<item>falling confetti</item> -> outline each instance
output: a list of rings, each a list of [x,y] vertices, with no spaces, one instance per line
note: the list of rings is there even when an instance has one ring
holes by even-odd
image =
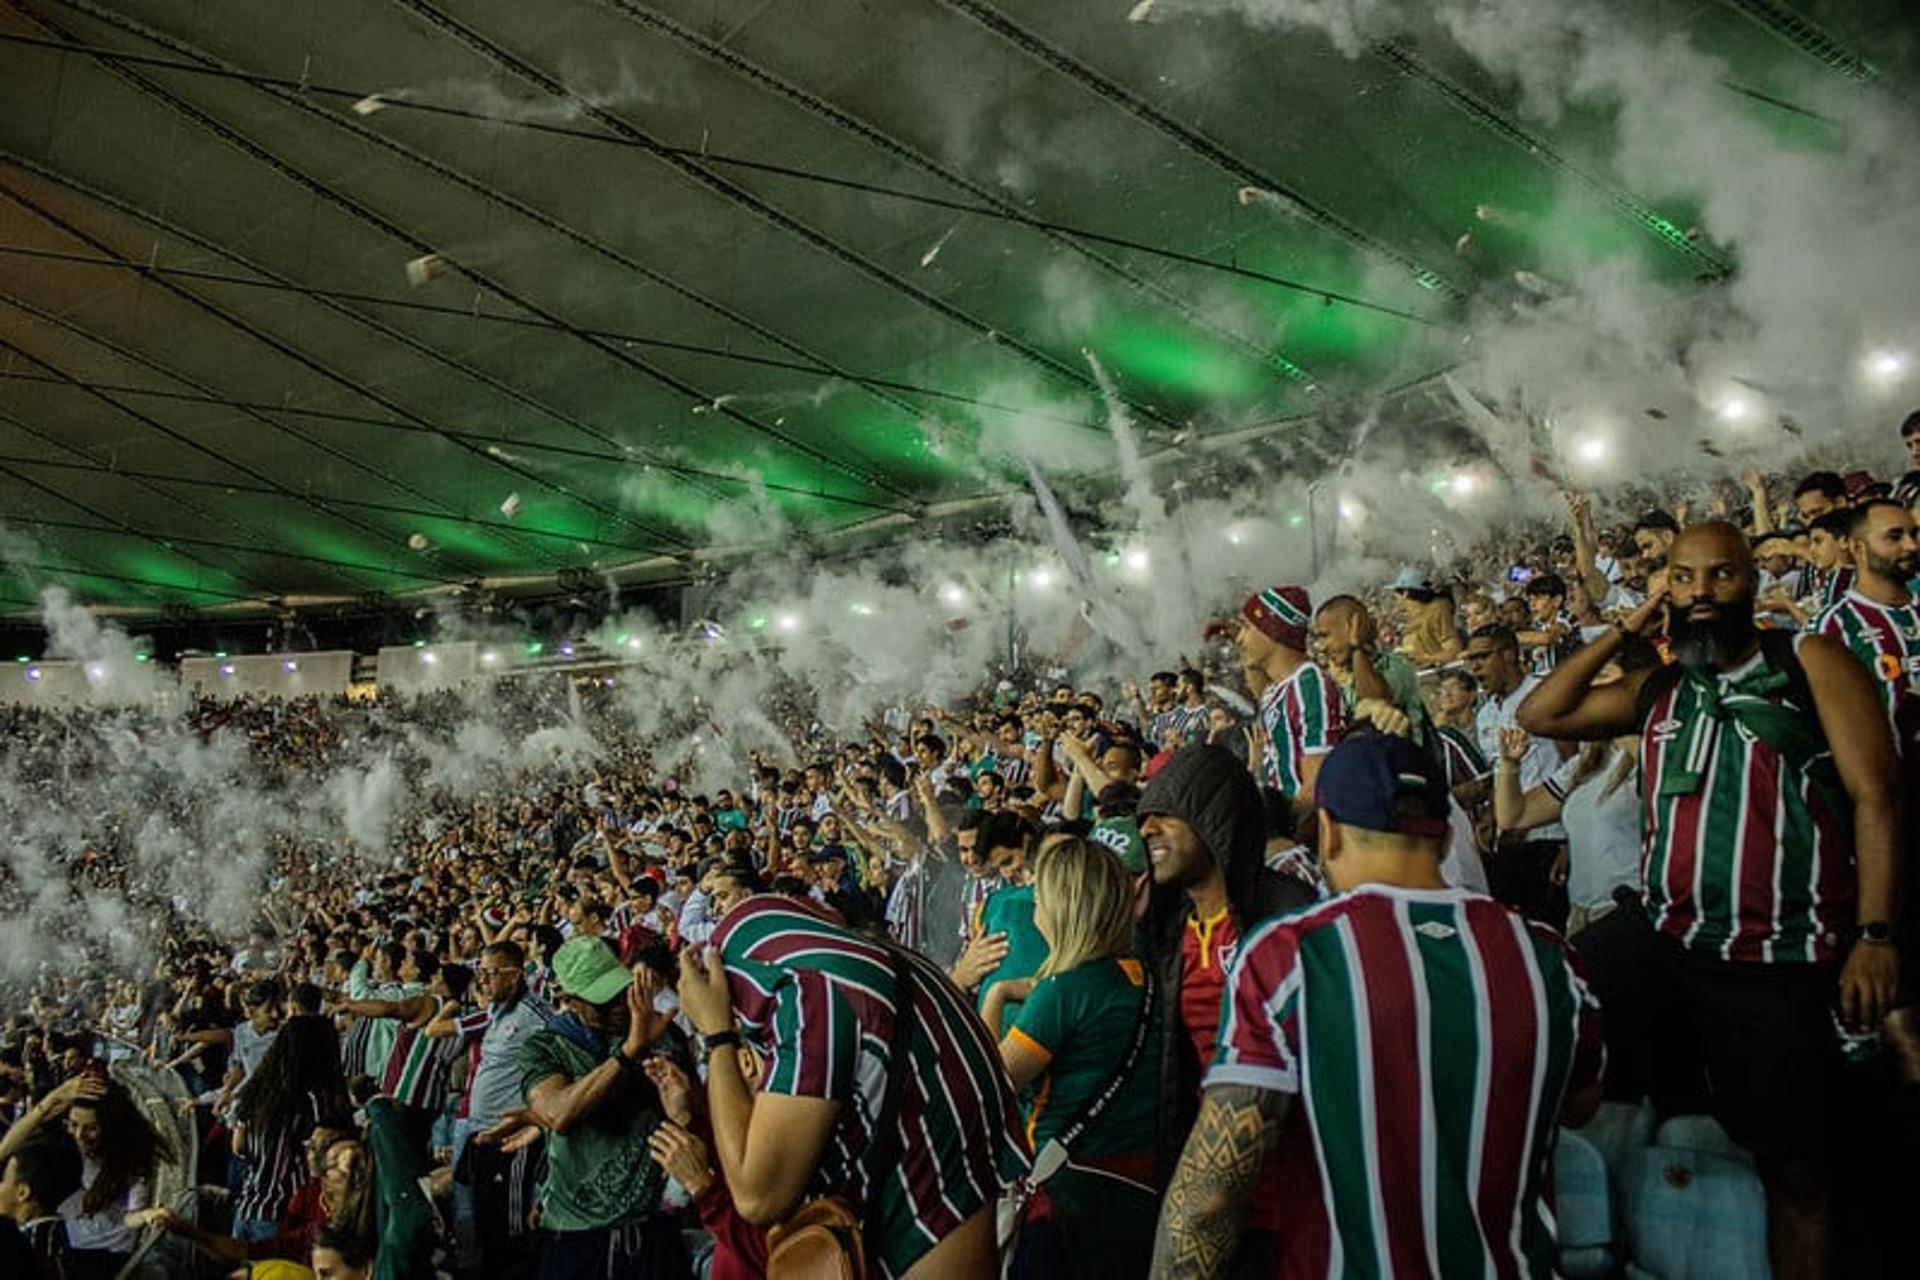
[[[362,98],[352,104],[351,109],[355,114],[365,117],[383,109],[389,104],[377,93]]]
[[[947,229],[923,255],[920,260],[920,267],[925,268],[931,266],[938,257],[944,246],[958,229],[958,223]]]
[[[697,415],[715,413],[738,398],[737,395],[729,393],[716,396],[711,401],[700,404],[694,406],[692,412]]]
[[[516,492],[511,492],[501,504],[499,510],[509,519],[515,519],[521,510],[522,503],[520,495]]]
[[[1567,291],[1564,287],[1544,277],[1530,271],[1518,270],[1513,273],[1514,282],[1528,292],[1543,298],[1554,298],[1564,295]]]
[[[416,551],[423,551],[429,546],[429,540],[424,534],[416,532],[409,536],[407,541],[410,548]]]
[[[1455,241],[1454,250],[1457,255],[1465,255],[1473,246],[1473,236],[1471,231],[1463,234]]]
[[[1141,0],[1127,13],[1127,20],[1132,23],[1143,23],[1148,21],[1155,6],[1157,0]]]
[[[405,271],[408,282],[415,287],[420,287],[443,273],[448,265],[446,260],[441,254],[428,254],[412,259],[406,264]]]

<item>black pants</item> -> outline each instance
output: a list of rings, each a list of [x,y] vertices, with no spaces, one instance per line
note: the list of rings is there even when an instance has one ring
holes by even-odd
[[[1608,1052],[1607,1093],[1622,1100],[1650,1097],[1660,1115],[1711,1113],[1734,1139],[1763,1161],[1790,1162],[1823,1175],[1831,1167],[1844,1077],[1833,1013],[1838,971],[1832,966],[1801,963],[1729,962],[1688,950],[1676,939],[1656,931],[1638,899],[1623,891],[1620,907],[1583,930],[1576,944],[1602,1011]]]
[[[536,1280],[687,1280],[691,1272],[679,1226],[671,1217],[660,1216],[616,1227],[579,1231],[539,1231]]]
[[[1553,876],[1554,863],[1567,847],[1564,841],[1499,842],[1485,863],[1491,895],[1528,918],[1562,931],[1567,923],[1568,899],[1564,883],[1556,883]]]
[[[491,1280],[522,1280],[531,1274],[535,1234],[527,1225],[543,1163],[543,1144],[511,1154],[502,1154],[497,1146],[483,1146],[469,1140],[462,1163],[474,1193],[475,1243],[484,1274]]]

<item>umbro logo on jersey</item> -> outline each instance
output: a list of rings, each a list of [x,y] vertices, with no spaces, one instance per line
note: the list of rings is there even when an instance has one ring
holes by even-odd
[[[1670,742],[1676,737],[1683,725],[1681,720],[1670,718],[1657,722],[1650,727],[1655,742],[1659,744],[1665,744]]]
[[[1416,931],[1430,939],[1437,941],[1445,940],[1456,936],[1457,931],[1452,926],[1436,921],[1429,921],[1416,926]]]

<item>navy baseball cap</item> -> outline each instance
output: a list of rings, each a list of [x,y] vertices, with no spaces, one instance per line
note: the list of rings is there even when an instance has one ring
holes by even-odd
[[[1333,749],[1321,766],[1316,785],[1316,804],[1338,823],[1367,830],[1426,838],[1442,837],[1448,830],[1449,792],[1439,763],[1432,755],[1405,738],[1386,734],[1364,734],[1347,737]]]

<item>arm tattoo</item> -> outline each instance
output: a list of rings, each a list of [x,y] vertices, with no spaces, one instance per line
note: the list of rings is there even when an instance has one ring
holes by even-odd
[[[1151,1274],[1158,1280],[1199,1280],[1225,1275],[1237,1249],[1247,1206],[1258,1175],[1277,1138],[1291,1100],[1288,1094],[1236,1085],[1209,1088],[1167,1191],[1156,1240]]]

